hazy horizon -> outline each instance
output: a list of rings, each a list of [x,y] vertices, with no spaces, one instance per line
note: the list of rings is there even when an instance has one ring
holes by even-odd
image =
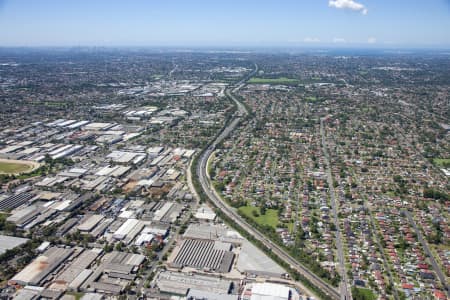
[[[187,1],[125,1],[61,1],[47,0],[37,1],[15,0],[0,0],[0,26],[5,29],[0,32],[0,47],[198,47],[294,47],[319,48],[450,48],[450,0],[425,1],[415,0],[410,1],[402,0],[395,1],[385,0],[304,0],[264,1],[248,0],[243,2],[235,0],[223,1],[207,1],[203,0]]]

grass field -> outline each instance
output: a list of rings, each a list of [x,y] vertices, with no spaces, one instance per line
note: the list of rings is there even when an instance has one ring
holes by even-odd
[[[18,174],[32,171],[33,170],[38,166],[38,164],[33,162],[24,162],[12,160],[2,160],[4,159],[0,160],[0,174]]]
[[[316,102],[317,100],[317,98],[312,96],[308,96],[310,97],[306,97],[305,100],[308,102]]]
[[[275,78],[266,78],[252,77],[248,82],[248,83],[253,84],[278,84],[291,85],[298,84],[300,80],[285,77]]]
[[[265,214],[264,215],[260,215],[260,209],[252,206],[243,206],[238,209],[238,210],[245,215],[250,218],[256,221],[258,224],[263,225],[268,225],[274,228],[276,228],[278,223],[278,211],[274,209],[267,209]],[[253,210],[257,212],[259,216],[257,217],[256,218],[253,214]]]
[[[355,287],[351,289],[355,291],[352,293],[355,294],[354,292],[356,292],[356,294],[360,297],[355,297],[359,299],[372,300],[376,300],[377,298],[377,297],[373,292],[372,290],[363,288],[357,288]],[[356,295],[352,295],[354,296]]]
[[[433,158],[433,163],[437,166],[442,168],[446,168],[450,167],[450,158],[435,158],[434,160]]]
[[[78,300],[82,298],[85,294],[86,293],[78,292],[70,292],[66,294],[73,296],[74,296],[75,300]]]

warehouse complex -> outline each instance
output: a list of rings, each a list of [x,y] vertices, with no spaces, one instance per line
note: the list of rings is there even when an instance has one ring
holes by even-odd
[[[138,270],[145,260],[145,256],[137,254],[116,251],[109,253],[103,253],[102,249],[94,249],[86,250],[80,247],[71,248],[51,247],[34,260],[20,272],[10,279],[9,284],[15,286],[24,286],[33,287],[46,286],[48,291],[61,293],[67,291],[99,292],[115,295],[119,294],[136,276]]]

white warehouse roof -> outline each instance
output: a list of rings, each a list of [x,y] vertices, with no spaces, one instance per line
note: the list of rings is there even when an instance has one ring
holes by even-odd
[[[116,239],[124,239],[132,230],[134,228],[140,223],[140,221],[136,219],[129,219],[123,223],[112,236]]]
[[[289,296],[290,288],[286,286],[278,284],[270,283],[254,283],[252,289],[252,293],[251,300],[288,300]]]

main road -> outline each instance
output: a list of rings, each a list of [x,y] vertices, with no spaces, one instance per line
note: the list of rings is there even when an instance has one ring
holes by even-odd
[[[430,249],[426,240],[425,240],[421,231],[418,227],[412,215],[409,211],[405,210],[401,211],[405,214],[409,222],[413,227],[416,233],[417,237],[430,261],[433,268],[442,284],[447,295],[447,297],[450,297],[450,288],[446,280],[447,278],[442,271],[433,254]]]
[[[249,224],[238,214],[236,210],[231,207],[217,194],[209,181],[207,174],[207,163],[209,158],[215,149],[217,145],[223,141],[238,125],[244,116],[249,114],[245,106],[230,92],[230,88],[226,88],[226,95],[234,101],[237,107],[238,112],[236,116],[201,155],[196,168],[196,172],[205,195],[209,198],[212,203],[239,226],[269,249],[276,255],[287,263],[295,270],[305,277],[315,286],[321,290],[331,298],[337,300],[341,299],[339,291],[312,272],[307,268],[292,257],[285,249],[274,243],[261,232]],[[251,76],[256,73],[259,68],[255,64],[255,69],[247,76],[238,83],[232,88],[233,92],[239,90]]]
[[[336,231],[336,246],[340,268],[340,272],[342,280],[340,285],[341,299],[344,300],[348,300],[352,299],[351,293],[348,284],[347,273],[345,267],[345,260],[343,251],[342,236],[340,228],[339,220],[338,215],[338,211],[335,194],[333,178],[332,177],[330,160],[324,127],[324,120],[322,117],[320,120],[320,131],[322,142],[322,148],[325,161],[327,180],[329,189],[331,208],[332,206],[333,220],[335,225]]]

